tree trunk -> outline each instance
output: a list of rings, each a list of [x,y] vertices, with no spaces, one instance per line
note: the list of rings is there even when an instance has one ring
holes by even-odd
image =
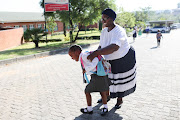
[[[73,29],[73,24],[71,19],[70,22],[70,27],[71,25],[70,32],[70,42],[76,42],[74,41],[73,40],[73,33],[72,35]]]
[[[76,41],[78,37],[79,32],[82,27],[82,24],[79,28],[74,41]]]
[[[39,44],[38,46],[39,41],[37,40],[32,41],[35,43],[35,48],[39,48]]]
[[[67,24],[63,23],[63,29],[65,38],[66,36],[66,25]]]

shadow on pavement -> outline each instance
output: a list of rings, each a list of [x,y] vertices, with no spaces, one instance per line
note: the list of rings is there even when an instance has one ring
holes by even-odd
[[[149,49],[155,49],[160,47],[156,46]]]
[[[135,43],[135,41],[134,41],[132,42],[128,43],[131,44]]]
[[[100,113],[100,107],[103,105],[101,103],[97,104],[97,105],[93,107],[93,114],[83,114],[75,118],[74,120],[122,120],[123,119],[119,114],[115,113],[116,109],[112,108],[105,116],[101,116]]]

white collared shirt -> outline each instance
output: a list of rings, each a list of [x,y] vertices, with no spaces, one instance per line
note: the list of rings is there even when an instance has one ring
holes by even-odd
[[[106,55],[104,55],[105,59],[108,60],[112,60],[121,58],[125,56],[128,52],[130,48],[130,46],[127,40],[127,36],[125,30],[123,28],[116,24],[114,28],[110,31],[108,33],[108,29],[107,27],[102,30],[100,38],[100,44],[101,48],[103,48],[109,46],[111,44],[115,44],[119,46],[119,49],[116,51],[110,54]]]
[[[94,73],[91,73],[96,71],[96,67],[98,63],[98,61],[99,61],[97,57],[95,57],[92,61],[92,62],[89,60],[87,58],[90,53],[88,52],[81,52],[81,54],[79,56],[79,60],[81,63],[81,58],[82,56],[82,60],[87,74],[90,75]]]

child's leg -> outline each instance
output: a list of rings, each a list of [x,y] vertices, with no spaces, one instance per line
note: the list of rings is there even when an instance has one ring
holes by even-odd
[[[85,93],[86,95],[87,104],[87,108],[83,108],[79,110],[83,113],[90,114],[94,113],[93,112],[93,109],[91,105],[91,97],[90,93]]]
[[[106,96],[107,91],[103,92],[100,92],[102,98],[102,102],[103,104],[107,104],[107,94]]]
[[[107,92],[106,90],[106,94],[107,98],[110,97],[109,93],[109,89]]]
[[[104,116],[108,111],[107,100],[107,96],[106,95],[107,91],[103,92],[100,92],[100,93],[102,97],[102,101],[104,108],[102,108],[101,115]]]
[[[91,106],[91,94],[89,93],[85,93],[86,95],[87,105],[90,106]]]

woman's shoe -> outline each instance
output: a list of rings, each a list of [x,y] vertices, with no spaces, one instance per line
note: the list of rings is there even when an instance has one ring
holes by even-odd
[[[114,105],[115,109],[117,109],[121,108],[121,107],[123,103],[123,101],[122,100],[118,100],[117,98],[117,102],[115,106]]]
[[[93,109],[92,111],[88,111],[87,108],[81,108],[80,111],[85,114],[93,114]]]
[[[115,107],[115,109],[117,109],[121,108],[122,104],[118,105],[117,104],[113,107]]]
[[[102,108],[101,115],[102,116],[106,115],[108,113],[108,109],[106,108]]]

